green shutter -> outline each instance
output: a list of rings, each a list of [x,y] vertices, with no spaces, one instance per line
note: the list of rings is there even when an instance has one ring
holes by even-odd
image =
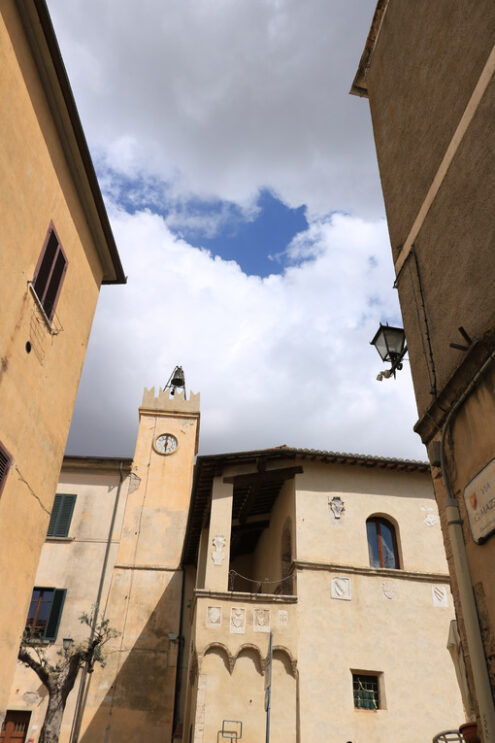
[[[72,494],[56,494],[49,524],[47,536],[56,537],[67,537],[68,535],[74,507],[77,496]]]
[[[54,589],[54,595],[49,618],[46,625],[44,635],[44,639],[52,641],[56,640],[58,630],[64,603],[66,594],[66,589]]]

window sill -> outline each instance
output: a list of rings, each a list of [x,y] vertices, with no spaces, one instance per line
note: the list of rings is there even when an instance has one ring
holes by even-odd
[[[68,543],[74,541],[74,537],[65,537],[47,536],[45,541],[48,542]]]
[[[54,323],[48,316],[45,311],[41,302],[34,288],[32,281],[28,281],[28,286],[46,326],[51,335],[58,335],[62,329],[62,327],[56,327]]]

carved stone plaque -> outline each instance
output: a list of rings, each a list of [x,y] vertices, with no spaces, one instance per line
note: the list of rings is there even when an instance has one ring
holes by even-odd
[[[398,593],[396,585],[392,582],[388,581],[384,581],[382,584],[382,588],[383,596],[388,600],[398,600]]]
[[[436,607],[441,607],[443,608],[448,607],[448,597],[447,590],[446,586],[433,585],[432,588],[433,605]]]
[[[334,519],[339,520],[341,519],[345,511],[345,505],[343,500],[338,496],[331,498],[329,497],[328,501],[329,509],[333,515]]]
[[[267,609],[254,609],[254,625],[253,627],[255,632],[270,632],[270,611]]]
[[[246,612],[245,608],[241,607],[232,607],[230,617],[230,633],[244,634],[246,626]]]
[[[215,606],[207,606],[207,626],[220,626],[222,621],[222,612],[221,607]]]
[[[213,550],[211,554],[212,560],[215,565],[221,565],[223,561],[225,556],[224,552],[226,543],[226,537],[221,535],[217,535],[212,539]]]
[[[288,626],[289,620],[288,611],[286,610],[279,610],[278,613],[278,622],[279,626]]]
[[[352,597],[351,592],[351,579],[347,577],[336,577],[331,579],[331,597],[335,599],[344,600],[351,600]]]

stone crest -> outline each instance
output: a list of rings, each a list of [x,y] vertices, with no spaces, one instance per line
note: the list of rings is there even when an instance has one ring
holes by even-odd
[[[288,611],[283,609],[282,609],[278,611],[278,622],[279,626],[288,626],[289,620]]]
[[[254,632],[270,632],[270,611],[267,609],[254,609]]]
[[[393,582],[387,581],[382,582],[382,588],[383,596],[388,600],[397,600],[398,596],[397,588]]]
[[[352,597],[351,592],[351,579],[347,577],[334,577],[331,581],[331,597],[335,599],[344,600],[351,600]]]
[[[232,607],[230,617],[230,633],[236,633],[241,634],[245,633],[246,621],[246,612],[245,608],[241,607]]]
[[[216,535],[212,540],[213,550],[211,554],[212,560],[215,565],[221,565],[223,561],[225,556],[224,552],[226,543],[226,537],[221,535]]]
[[[220,626],[222,621],[222,612],[221,607],[217,606],[207,606],[207,624],[210,626]]]
[[[433,606],[445,608],[448,607],[448,598],[447,589],[445,586],[433,585],[432,590]]]
[[[331,500],[329,496],[328,501],[329,508],[335,520],[340,520],[345,511],[345,505],[343,500],[338,496],[331,498]]]

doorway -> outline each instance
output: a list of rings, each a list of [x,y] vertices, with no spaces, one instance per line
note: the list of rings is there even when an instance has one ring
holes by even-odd
[[[0,743],[25,743],[31,712],[27,711],[16,711],[8,710],[0,733]]]

